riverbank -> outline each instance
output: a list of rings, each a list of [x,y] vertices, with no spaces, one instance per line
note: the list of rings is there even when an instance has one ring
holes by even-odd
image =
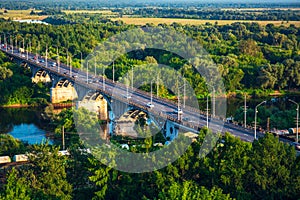
[[[24,108],[37,107],[41,107],[46,105],[44,104],[38,104],[40,105],[32,104],[12,104],[10,105],[0,105],[0,108]],[[73,102],[69,103],[50,103],[47,105],[51,105],[55,108],[67,108],[75,106],[75,103],[71,103]]]

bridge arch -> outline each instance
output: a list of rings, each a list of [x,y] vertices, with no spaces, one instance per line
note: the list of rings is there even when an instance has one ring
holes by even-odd
[[[79,101],[77,101],[76,106],[78,108],[83,107],[92,112],[94,112],[98,114],[100,120],[107,120],[109,119],[108,112],[108,105],[111,106],[109,98],[105,95],[98,91],[92,90],[88,90],[81,100]]]
[[[37,83],[39,82],[48,83],[52,81],[52,78],[50,74],[45,70],[41,68],[36,68],[38,69],[32,70],[33,77],[32,75],[32,82]]]
[[[58,77],[60,78],[55,77],[52,80],[52,86],[50,90],[50,94],[51,102],[54,103],[58,103],[66,101],[72,101],[76,99],[77,99],[77,93],[75,89],[74,84],[73,82],[66,78]]]

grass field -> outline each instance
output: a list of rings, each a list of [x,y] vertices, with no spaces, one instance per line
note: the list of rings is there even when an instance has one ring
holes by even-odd
[[[84,13],[93,14],[97,14],[112,15],[116,13],[114,13],[110,10],[62,10],[62,12],[65,12],[67,14],[71,14]]]
[[[296,11],[300,11],[300,8],[223,8],[220,10],[230,10],[245,11],[258,11],[273,10],[289,10]]]
[[[30,19],[41,20],[46,18],[47,16],[30,15],[31,10],[7,10],[7,14],[6,12],[5,14],[3,9],[0,9],[0,12],[4,14],[0,15],[0,18],[8,19],[10,18],[14,20],[26,19]],[[35,10],[35,12],[40,12],[39,10]]]
[[[217,21],[219,25],[222,25],[231,24],[235,22],[256,22],[260,24],[261,25],[266,25],[272,23],[277,26],[281,25],[283,21],[263,21],[233,20],[208,20],[188,19],[183,19],[163,18],[131,18],[127,17],[129,18],[111,18],[112,21],[120,20],[127,24],[144,25],[148,23],[152,23],[156,25],[159,24],[163,23],[168,24],[172,24],[173,22],[180,23],[184,25],[186,24],[199,25],[204,24],[208,22],[213,24]],[[283,22],[284,26],[289,26],[290,24],[294,24],[298,27],[300,27],[300,21],[291,21],[287,22]]]

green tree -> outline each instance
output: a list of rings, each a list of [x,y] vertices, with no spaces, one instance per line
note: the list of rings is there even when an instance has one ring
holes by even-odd
[[[11,200],[30,200],[31,198],[30,196],[31,190],[25,177],[20,176],[20,175],[17,169],[13,168],[12,169],[9,173],[9,174],[6,185],[5,184],[5,189],[2,195],[0,195],[0,199]]]
[[[254,141],[252,150],[249,156],[251,158],[249,164],[251,165],[247,174],[247,185],[246,187],[248,192],[252,193],[254,198],[265,199],[284,199],[293,198],[295,190],[291,186],[294,181],[294,177],[291,176],[296,162],[296,153],[294,149],[288,145],[281,142],[277,138],[270,134],[266,134],[265,137],[260,138]]]
[[[66,171],[67,157],[58,154],[59,149],[50,145],[46,144],[41,145],[33,145],[33,152],[29,155],[30,165],[24,169],[22,169],[22,175],[26,176],[30,187],[32,190],[31,198],[36,199],[65,199],[63,200],[71,199],[72,189],[71,184],[67,182],[66,175]]]

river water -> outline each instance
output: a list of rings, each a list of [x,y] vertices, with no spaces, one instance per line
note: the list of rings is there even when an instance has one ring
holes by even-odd
[[[39,144],[46,141],[48,139],[49,144],[53,144],[53,141],[45,136],[47,132],[45,129],[45,124],[42,123],[41,116],[41,110],[34,108],[0,108],[0,134],[9,134],[16,138],[29,143],[30,144]]]
[[[43,123],[41,116],[41,110],[36,108],[0,108],[0,134],[10,134],[14,137],[27,142],[31,144],[40,143],[48,139],[51,145],[54,141],[48,138],[47,137],[47,132],[46,128],[47,124]],[[295,105],[287,101],[287,97],[273,98],[275,97],[269,97],[265,99],[248,99],[247,104],[248,108],[254,108],[257,104],[264,100],[268,100],[268,107],[272,106],[276,106],[281,110],[289,109],[293,109]],[[235,111],[240,107],[244,105],[244,99],[227,98],[227,117],[234,115]],[[111,134],[112,128],[112,123],[103,126],[105,130],[105,134]],[[206,100],[200,100],[199,103],[200,109],[206,109]],[[300,102],[300,96],[296,97],[288,97],[298,102]]]

